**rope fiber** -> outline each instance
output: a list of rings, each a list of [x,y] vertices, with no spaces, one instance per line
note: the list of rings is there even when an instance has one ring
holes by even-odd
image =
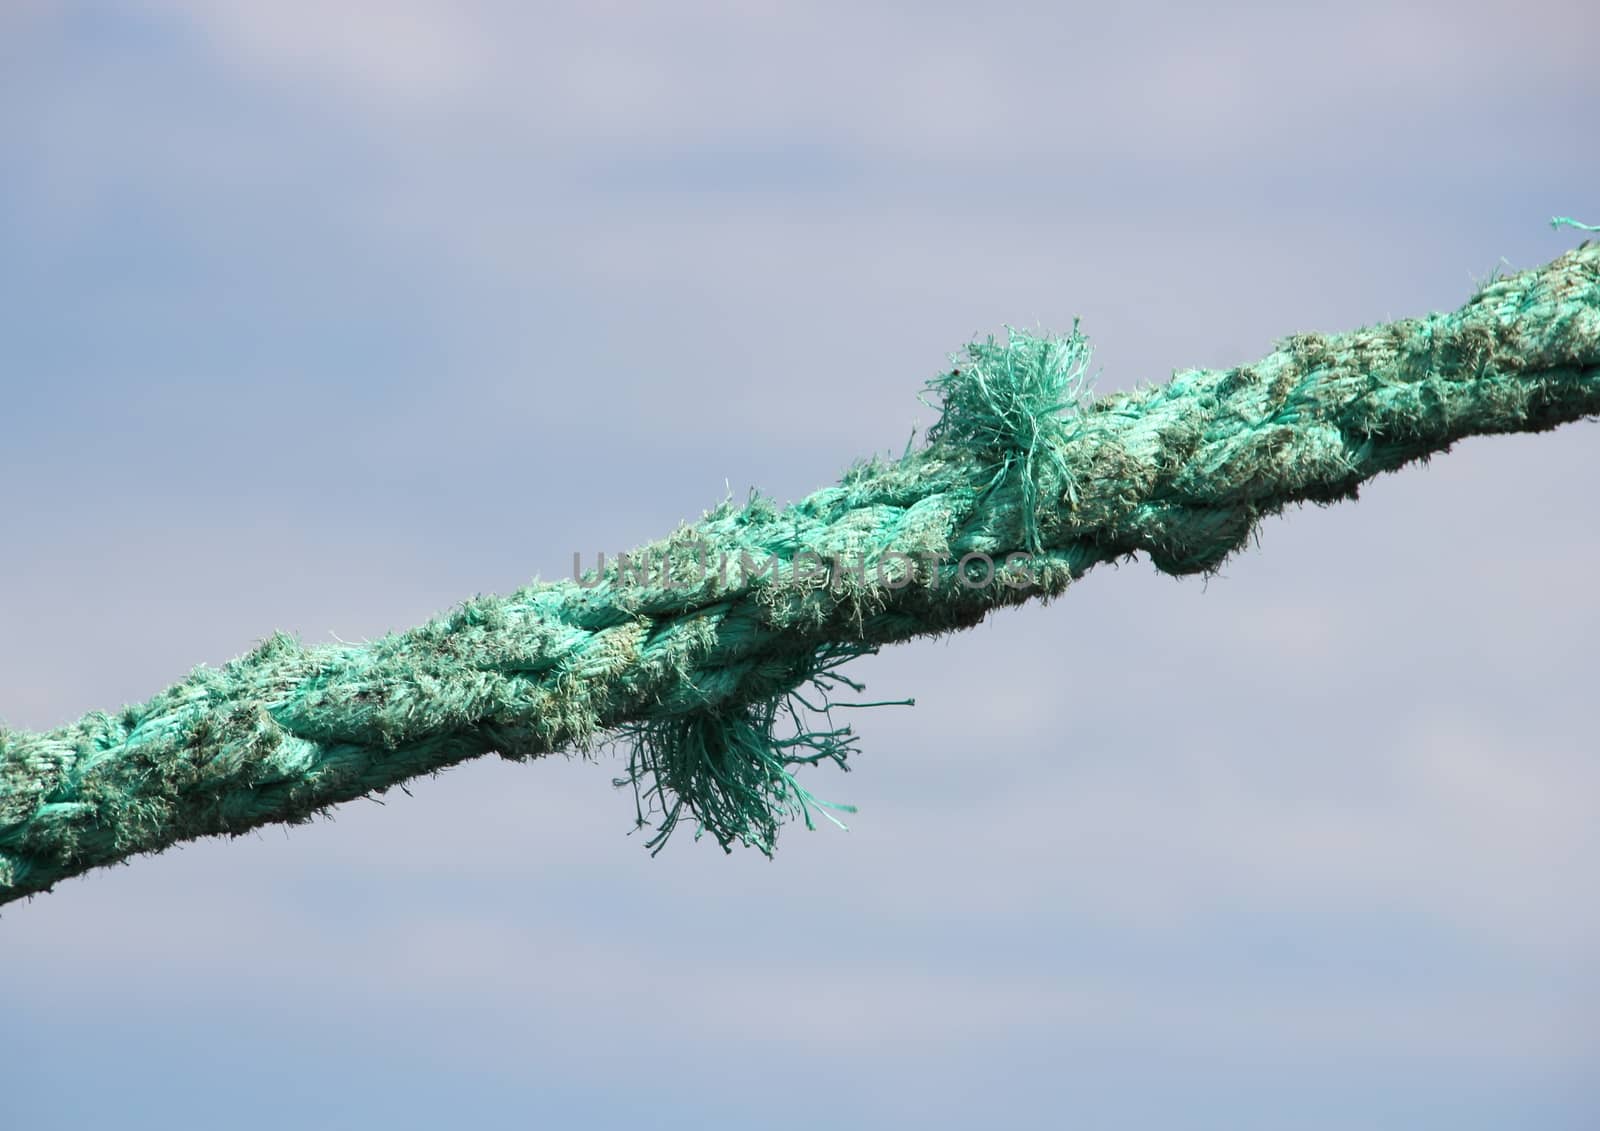
[[[832,485],[782,509],[761,496],[723,504],[666,538],[577,577],[469,601],[421,626],[366,643],[305,645],[280,632],[222,668],[201,668],[149,701],[38,733],[0,730],[0,904],[46,890],[62,879],[191,839],[307,820],[330,807],[491,752],[516,760],[619,744],[652,851],[685,819],[727,849],[741,843],[771,854],[781,825],[842,809],[817,800],[797,779],[803,767],[828,762],[845,768],[856,738],[833,717],[859,689],[840,666],[883,645],[974,626],[992,609],[1057,596],[1093,566],[1142,554],[1166,574],[1211,573],[1246,543],[1257,522],[1292,505],[1353,499],[1361,483],[1478,434],[1537,432],[1600,413],[1600,244],[1589,242],[1542,267],[1489,281],[1459,310],[1332,335],[1295,334],[1255,365],[1177,373],[1168,383],[1095,398],[1086,393],[1087,344],[1078,332],[1056,339],[1017,332],[968,345],[928,387],[943,413],[923,444],[898,459],[860,462]]]

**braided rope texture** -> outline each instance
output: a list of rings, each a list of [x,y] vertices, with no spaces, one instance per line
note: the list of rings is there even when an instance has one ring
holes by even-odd
[[[1052,339],[1019,333],[970,344],[928,388],[943,410],[925,445],[853,467],[835,484],[783,509],[760,497],[724,503],[662,541],[577,577],[469,601],[422,626],[363,644],[304,645],[281,633],[219,669],[202,668],[147,702],[38,733],[0,730],[0,903],[43,891],[64,878],[190,839],[308,820],[325,809],[490,752],[515,760],[623,744],[640,825],[654,824],[654,850],[683,818],[727,848],[742,843],[771,854],[781,824],[834,810],[800,785],[796,773],[822,761],[844,766],[855,745],[850,727],[834,725],[840,687],[860,691],[839,666],[882,645],[974,626],[993,608],[1056,596],[1094,565],[1142,554],[1167,574],[1210,573],[1246,543],[1256,523],[1292,504],[1353,499],[1361,483],[1477,434],[1536,432],[1600,414],[1600,244],[1589,242],[1543,267],[1489,281],[1459,310],[1332,335],[1295,334],[1253,366],[1177,373],[1168,383],[1095,398],[1084,392],[1087,347],[1079,334]]]

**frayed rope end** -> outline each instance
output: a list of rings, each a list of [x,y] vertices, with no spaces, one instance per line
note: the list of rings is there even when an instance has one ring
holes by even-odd
[[[1060,444],[1071,435],[1089,400],[1093,379],[1089,371],[1092,351],[1076,320],[1068,336],[1037,336],[1008,326],[1004,342],[993,337],[969,343],[962,352],[950,356],[955,367],[929,381],[924,393],[933,395],[942,416],[928,432],[929,443],[963,448],[999,463],[993,483],[1001,482],[1015,468],[1020,474],[1025,506],[1023,519],[1029,551],[1039,552],[1040,477],[1046,462],[1074,504],[1077,500],[1076,486],[1058,451]]]
[[[621,737],[632,744],[626,775],[613,781],[616,787],[633,787],[638,827],[656,830],[646,843],[653,856],[660,852],[682,819],[694,819],[696,841],[708,832],[727,853],[740,843],[772,857],[781,826],[797,818],[813,830],[817,814],[844,830],[848,828],[833,814],[857,812],[855,806],[821,800],[798,782],[795,770],[829,761],[848,772],[847,757],[859,751],[852,727],[834,724],[830,712],[836,708],[912,704],[911,700],[869,704],[831,701],[831,692],[840,684],[858,692],[865,688],[836,671],[838,665],[869,649],[851,649],[823,660],[801,687],[774,698],[715,711],[707,710],[644,721],[623,731]],[[814,704],[802,688],[821,698]]]

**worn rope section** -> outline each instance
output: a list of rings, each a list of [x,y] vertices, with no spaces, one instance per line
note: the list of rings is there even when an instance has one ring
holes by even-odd
[[[1167,574],[1211,572],[1245,543],[1257,521],[1292,504],[1353,498],[1361,482],[1479,434],[1539,431],[1600,413],[1600,244],[1587,243],[1544,267],[1489,281],[1461,310],[1334,335],[1296,334],[1256,365],[1176,374],[1169,383],[1091,399],[1083,389],[1088,352],[1078,332],[1056,340],[1018,333],[970,345],[930,387],[943,411],[925,446],[855,466],[836,484],[781,510],[762,498],[721,506],[664,540],[582,577],[469,601],[445,616],[369,643],[305,646],[280,633],[221,669],[202,668],[148,702],[41,733],[0,732],[0,903],[45,890],[63,878],[190,839],[293,821],[491,751],[514,760],[623,742],[641,824],[654,823],[653,849],[683,819],[727,847],[740,842],[770,853],[782,822],[828,811],[796,779],[802,766],[844,762],[855,743],[832,692],[857,689],[839,666],[882,645],[973,626],[994,608],[1057,595],[1094,565],[1142,554]]]

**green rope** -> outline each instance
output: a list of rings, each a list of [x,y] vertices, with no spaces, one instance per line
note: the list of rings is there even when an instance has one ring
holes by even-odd
[[[855,744],[849,727],[835,724],[837,690],[859,691],[839,667],[881,645],[973,626],[994,608],[1057,595],[1094,565],[1141,554],[1172,575],[1212,571],[1245,543],[1257,521],[1294,503],[1351,499],[1362,482],[1477,434],[1539,431],[1600,413],[1600,244],[1587,243],[1542,268],[1490,281],[1459,311],[1333,335],[1296,334],[1254,366],[1179,373],[1167,384],[1091,399],[1083,388],[1088,351],[1080,335],[1050,340],[1019,333],[970,345],[930,387],[944,410],[927,443],[896,460],[859,463],[836,484],[781,510],[762,498],[722,505],[668,538],[576,578],[473,601],[420,627],[368,643],[304,646],[282,633],[220,669],[201,669],[148,702],[41,733],[0,732],[0,903],[44,890],[63,878],[193,838],[306,820],[329,807],[490,752],[516,760],[625,742],[640,824],[655,823],[654,850],[683,818],[727,848],[742,842],[770,854],[782,823],[829,811],[796,778],[801,766],[845,763]]]

